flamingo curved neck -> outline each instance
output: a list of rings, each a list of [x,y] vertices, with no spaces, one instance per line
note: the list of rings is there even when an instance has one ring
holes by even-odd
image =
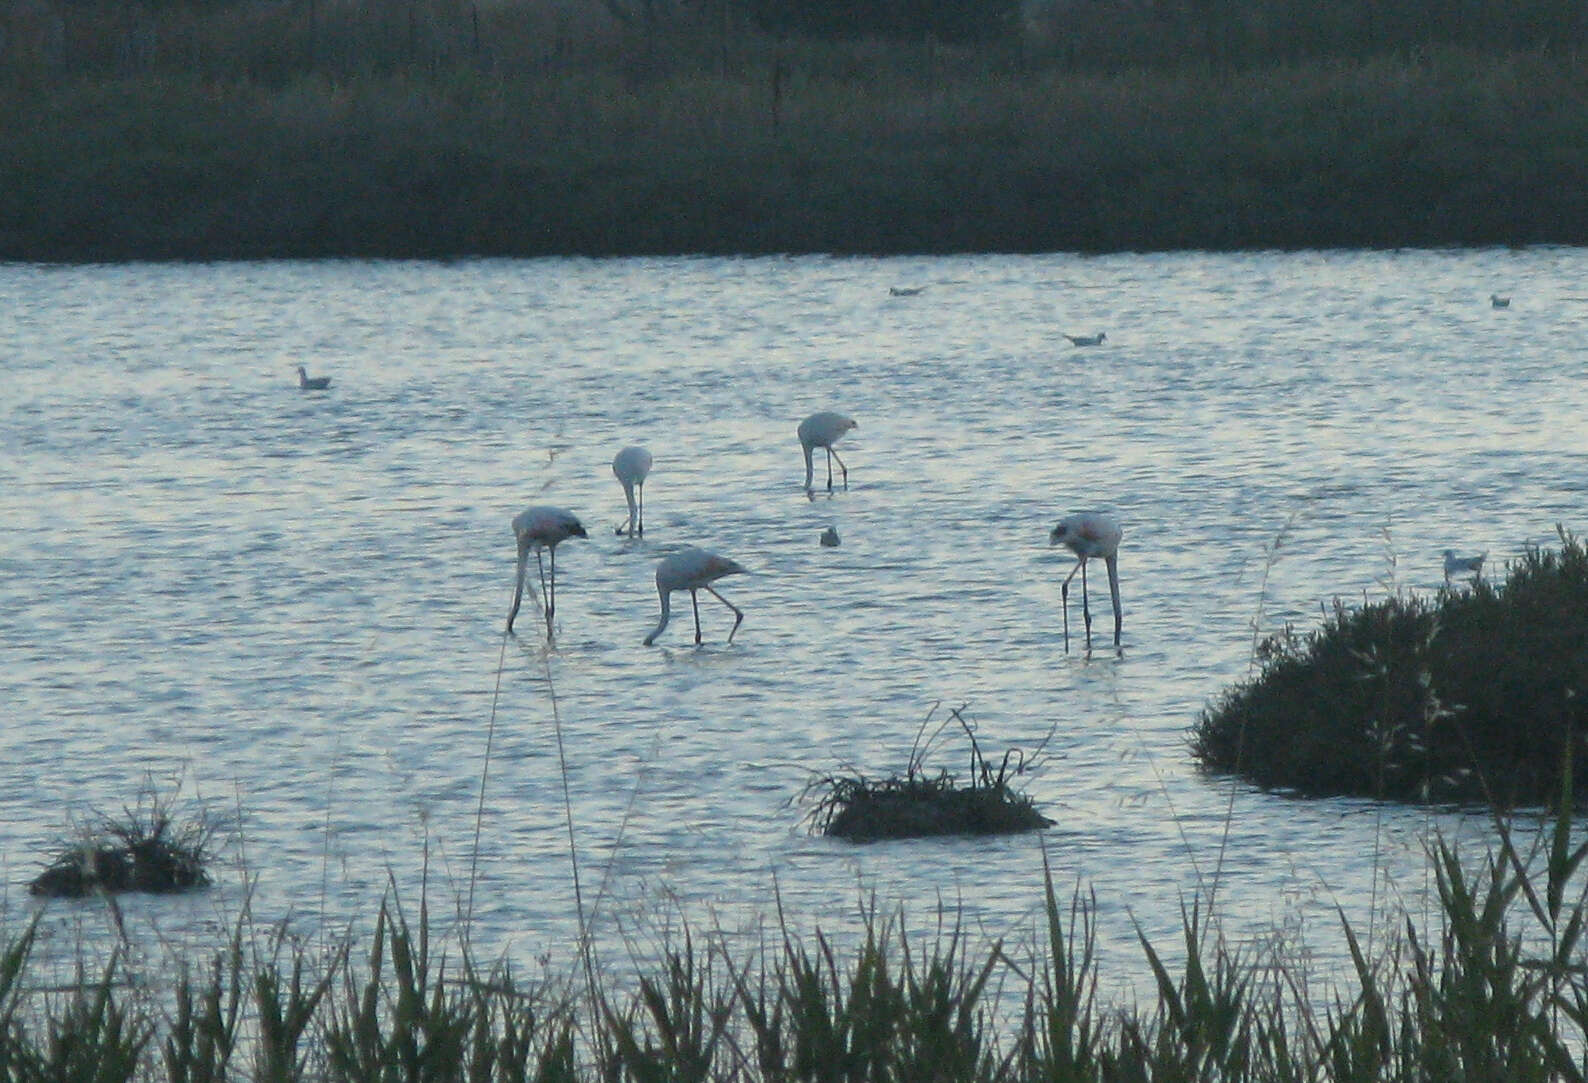
[[[1122,613],[1117,566],[1117,556],[1106,555],[1104,559],[1108,575],[1115,621],[1115,635],[1114,639],[1116,647],[1120,643],[1122,627]]]
[[[518,547],[517,571],[514,595],[507,621],[507,629],[510,633],[520,608],[525,580],[529,547],[521,537]]]
[[[670,621],[670,591],[659,587],[660,604],[661,609],[659,622],[657,626],[644,641],[644,645],[652,645],[657,637],[664,631]]]

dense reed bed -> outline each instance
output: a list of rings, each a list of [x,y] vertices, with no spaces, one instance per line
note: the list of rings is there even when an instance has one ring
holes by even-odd
[[[1580,750],[1586,723],[1580,691],[1588,686],[1588,552],[1580,540],[1562,530],[1560,550],[1531,550],[1509,567],[1501,585],[1484,580],[1442,591],[1435,599],[1401,594],[1355,608],[1338,603],[1320,628],[1304,635],[1288,627],[1260,646],[1258,675],[1227,692],[1203,714],[1193,731],[1192,752],[1206,768],[1237,774],[1260,785],[1314,794],[1344,794],[1405,800],[1541,806],[1554,800],[1562,763],[1574,764],[1576,794],[1588,794],[1587,759]]]
[[[384,255],[1013,251],[1585,242],[1588,234],[1588,70],[1574,48],[1460,42],[1332,54],[1275,44],[1233,53],[1231,32],[1210,38],[1188,25],[1060,25],[972,48],[921,42],[819,42],[772,38],[741,18],[647,26],[606,21],[598,8],[416,3],[386,7],[302,1],[278,4],[17,6],[0,63],[0,259],[78,259]]]
[[[1581,965],[1585,908],[1579,874],[1586,847],[1572,842],[1569,819],[1557,818],[1532,848],[1516,845],[1507,821],[1497,819],[1494,847],[1482,858],[1465,857],[1441,840],[1430,841],[1429,860],[1441,909],[1420,919],[1405,916],[1402,936],[1378,947],[1341,920],[1352,966],[1321,988],[1298,956],[1233,947],[1220,939],[1216,912],[1188,903],[1182,943],[1140,946],[1157,988],[1144,1002],[1113,1005],[1100,996],[1091,897],[1047,891],[1045,924],[1026,945],[976,944],[951,921],[929,943],[904,935],[901,922],[873,911],[856,947],[842,951],[818,931],[806,939],[789,933],[746,955],[683,930],[629,983],[617,982],[589,954],[583,977],[564,982],[526,981],[506,963],[484,965],[422,905],[413,919],[393,897],[382,904],[369,940],[324,953],[240,921],[229,944],[164,987],[126,974],[122,950],[67,985],[40,986],[30,968],[38,922],[10,934],[0,955],[0,1075],[9,1080],[657,1080],[1098,1080],[1347,1081],[1436,1079],[1581,1080],[1588,1041],[1588,976]]]

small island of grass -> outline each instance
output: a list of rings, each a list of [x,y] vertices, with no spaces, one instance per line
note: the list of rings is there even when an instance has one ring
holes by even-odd
[[[964,707],[954,708],[928,739],[922,740],[936,707],[922,723],[904,774],[874,777],[863,774],[830,774],[814,779],[806,788],[806,797],[815,797],[807,821],[822,834],[851,841],[868,841],[953,835],[997,835],[1039,830],[1053,823],[1039,812],[1032,797],[1011,788],[1011,778],[1033,768],[1040,761],[1041,748],[1029,754],[1017,749],[1008,750],[995,767],[984,758]],[[956,723],[970,744],[970,778],[963,782],[947,769],[929,774],[923,762],[934,741]]]
[[[1338,604],[1320,629],[1304,635],[1287,628],[1259,645],[1260,672],[1206,709],[1191,732],[1192,753],[1206,769],[1235,775],[1262,787],[1313,795],[1350,795],[1418,802],[1478,803],[1503,807],[1546,806],[1560,800],[1562,764],[1572,764],[1571,788],[1579,804],[1588,796],[1588,755],[1582,755],[1588,675],[1588,554],[1579,540],[1562,530],[1559,551],[1531,550],[1511,566],[1499,586],[1480,580],[1429,598],[1398,595],[1354,609]]]

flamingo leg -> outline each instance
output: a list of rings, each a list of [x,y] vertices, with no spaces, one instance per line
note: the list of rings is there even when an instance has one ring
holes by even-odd
[[[1086,559],[1082,558],[1080,565],[1083,589],[1082,593],[1083,601],[1083,619],[1085,627],[1086,643],[1086,649],[1090,652],[1091,646],[1090,632],[1092,623],[1089,611],[1089,605],[1086,568]]]
[[[541,548],[536,549],[537,564],[541,585],[542,598],[544,602],[543,614],[547,630],[547,640],[551,640],[555,606],[554,591],[554,548],[552,552],[552,587],[548,587],[545,565],[541,553]]]
[[[637,532],[642,538],[644,533],[643,522],[643,480],[638,487],[638,525]]]
[[[702,636],[699,612],[698,607],[698,591],[692,587],[691,592],[691,598],[694,611],[695,627],[695,642],[698,647],[702,642]]]
[[[836,459],[842,472],[843,484],[845,491],[847,491],[847,468],[840,457],[830,446],[828,449],[830,459]],[[831,462],[829,462],[829,489],[831,489]]]
[[[1061,588],[1061,593],[1064,623],[1065,648],[1067,653],[1069,649],[1068,606],[1068,596],[1070,584],[1077,572],[1082,570],[1085,562],[1083,557],[1077,563],[1063,582]]]
[[[825,447],[827,463],[827,488],[830,493],[833,489],[833,481],[832,468],[833,454],[831,446]]]
[[[713,588],[707,586],[706,589],[735,613],[735,623],[726,641],[731,644],[733,636],[742,622],[744,615],[742,611]]]

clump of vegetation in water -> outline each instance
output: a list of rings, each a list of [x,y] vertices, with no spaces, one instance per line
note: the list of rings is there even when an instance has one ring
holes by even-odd
[[[212,880],[205,868],[216,826],[204,811],[180,822],[174,821],[167,803],[152,794],[141,798],[136,808],[123,808],[120,818],[103,814],[76,836],[61,841],[46,869],[28,885],[31,895],[74,899],[92,894],[129,892],[175,893],[207,886]]]
[[[817,795],[808,818],[814,829],[825,835],[859,841],[959,834],[1011,834],[1043,828],[1053,823],[1038,812],[1031,798],[1010,788],[1009,779],[1036,766],[1042,748],[1030,755],[1019,749],[1008,749],[995,767],[984,758],[963,707],[953,709],[927,742],[921,739],[936,710],[935,706],[921,725],[904,774],[875,779],[862,775],[825,775],[810,782],[804,795]],[[965,784],[945,769],[929,775],[923,763],[933,740],[956,723],[969,739],[971,752],[969,779]]]
[[[1258,646],[1261,669],[1254,679],[1224,693],[1192,729],[1192,752],[1206,768],[1238,775],[1259,785],[1314,795],[1353,795],[1423,802],[1489,803],[1505,807],[1548,804],[1559,791],[1561,763],[1576,762],[1574,792],[1588,795],[1587,756],[1566,756],[1584,729],[1583,692],[1588,695],[1588,552],[1579,540],[1560,529],[1560,551],[1530,550],[1509,568],[1501,586],[1476,579],[1469,589],[1443,590],[1434,598],[1398,595],[1354,609],[1337,604],[1321,629],[1302,635],[1287,627]]]

